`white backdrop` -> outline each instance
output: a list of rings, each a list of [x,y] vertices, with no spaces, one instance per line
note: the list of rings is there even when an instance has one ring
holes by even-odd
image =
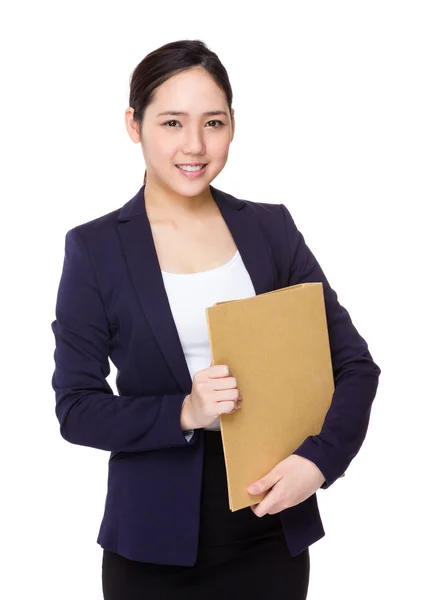
[[[220,56],[233,86],[236,130],[227,165],[213,185],[236,196],[260,202],[285,203],[382,371],[366,441],[342,480],[317,494],[326,536],[311,547],[311,575],[308,599],[361,600],[386,597],[427,599],[435,597],[433,574],[434,501],[431,495],[434,458],[432,433],[434,412],[433,222],[435,146],[434,27],[433,2],[390,1],[268,2],[264,6],[245,2],[192,3],[178,2],[19,2],[1,9],[2,90],[1,95],[2,316],[3,394],[1,429],[1,560],[0,597],[9,600],[28,598],[91,600],[101,598],[101,548],[95,543],[105,500],[108,452],[70,445],[60,437],[51,384],[54,344],[51,328],[67,229],[121,207],[141,187],[144,167],[140,146],[130,142],[124,123],[130,73],[147,52],[176,39],[201,39]],[[108,380],[116,394],[114,369]]]

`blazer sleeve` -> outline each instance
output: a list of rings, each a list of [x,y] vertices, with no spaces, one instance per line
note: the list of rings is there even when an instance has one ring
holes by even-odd
[[[64,261],[56,300],[55,319],[51,325],[55,338],[54,362],[55,366],[52,381],[56,403],[55,412],[60,424],[61,435],[71,443],[114,452],[127,452],[144,451],[193,444],[197,436],[196,431],[187,439],[180,422],[181,409],[186,393],[143,396],[114,395],[106,379],[109,374],[110,328],[95,274],[84,243],[78,230],[74,228],[66,232]]]
[[[365,438],[368,427],[372,403],[375,397],[381,370],[373,360],[366,343],[353,324],[348,312],[338,301],[336,292],[332,289],[314,255],[306,244],[302,233],[298,230],[292,217],[285,205],[281,204],[287,237],[287,250],[290,254],[288,285],[293,285],[305,282],[322,282],[335,388],[330,406],[320,433],[308,437],[293,453],[311,460],[316,464],[323,474],[326,480],[321,487],[325,490],[342,475],[358,452]]]
[[[191,429],[183,431],[183,432],[187,441],[190,441],[192,439],[195,430],[194,430]]]

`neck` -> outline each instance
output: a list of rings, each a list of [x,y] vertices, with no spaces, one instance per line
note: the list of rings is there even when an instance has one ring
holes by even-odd
[[[147,215],[155,219],[163,218],[169,215],[174,218],[180,218],[192,216],[198,216],[199,214],[208,213],[215,203],[209,186],[198,195],[187,197],[167,188],[163,188],[155,183],[147,180],[144,191],[144,199]]]

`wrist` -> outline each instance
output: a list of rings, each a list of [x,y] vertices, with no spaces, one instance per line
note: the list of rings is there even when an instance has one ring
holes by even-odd
[[[192,422],[191,414],[190,407],[191,409],[190,402],[190,394],[188,394],[183,401],[181,410],[180,419],[180,424],[183,431],[193,429],[195,428]]]

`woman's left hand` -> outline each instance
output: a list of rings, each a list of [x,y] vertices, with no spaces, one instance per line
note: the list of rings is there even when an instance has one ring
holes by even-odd
[[[259,517],[269,514],[275,514],[285,509],[299,504],[316,492],[325,481],[325,477],[316,465],[311,461],[298,455],[292,454],[278,464],[266,475],[248,487],[248,492],[254,494],[260,494],[271,488],[260,503],[251,506],[252,511]],[[258,486],[257,490],[251,489],[254,485]]]

